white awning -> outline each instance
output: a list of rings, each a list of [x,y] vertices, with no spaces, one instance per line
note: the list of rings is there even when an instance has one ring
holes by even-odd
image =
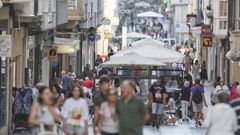
[[[164,16],[160,13],[153,12],[151,11],[147,11],[149,12],[145,12],[137,14],[137,17],[142,17],[155,18],[161,18]]]
[[[111,57],[115,57],[124,56],[126,54],[132,53],[136,53],[137,54],[145,57],[154,59],[159,61],[160,62],[169,63],[173,63],[182,62],[183,58],[184,60],[184,55],[174,50],[159,46],[160,45],[147,44],[146,45],[134,46],[131,48],[124,50],[122,50],[118,52],[114,55]]]
[[[240,62],[240,48],[232,48],[226,55],[227,58],[232,61],[236,62]]]
[[[109,67],[126,66],[158,66],[167,65],[163,63],[150,58],[145,57],[137,54],[135,53],[128,53],[130,54],[126,54],[122,56],[116,57],[111,57],[110,60],[102,64],[101,65],[105,67]]]
[[[140,39],[151,38],[151,36],[140,33],[134,32],[130,32],[132,33],[127,33],[127,39]],[[117,38],[122,38],[122,36],[118,36]]]
[[[164,46],[164,43],[161,42],[153,39],[151,38],[146,38],[148,39],[143,39],[132,43],[132,46],[136,46],[149,45]]]
[[[152,6],[150,4],[144,1],[142,1],[137,3],[136,2],[135,7],[145,7],[146,8]]]
[[[76,53],[79,49],[79,45],[80,41],[79,40],[64,38],[55,37],[54,40],[55,42],[53,46],[56,46],[57,48],[58,53],[63,54],[69,54]]]

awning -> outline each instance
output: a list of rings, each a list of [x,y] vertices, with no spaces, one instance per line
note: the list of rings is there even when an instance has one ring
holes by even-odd
[[[232,48],[226,55],[227,58],[232,61],[236,62],[240,62],[240,48]]]
[[[80,41],[75,39],[62,38],[56,37],[54,39],[55,42],[53,46],[56,46],[57,48],[57,52],[60,54],[71,54],[75,53],[80,49],[79,46]]]

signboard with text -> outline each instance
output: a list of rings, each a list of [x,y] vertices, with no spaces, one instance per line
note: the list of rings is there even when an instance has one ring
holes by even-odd
[[[51,61],[56,61],[57,59],[57,53],[58,55],[57,51],[57,47],[52,47],[48,48],[48,60]]]
[[[212,47],[212,36],[213,38],[212,31],[210,25],[202,25],[202,46],[207,47]]]

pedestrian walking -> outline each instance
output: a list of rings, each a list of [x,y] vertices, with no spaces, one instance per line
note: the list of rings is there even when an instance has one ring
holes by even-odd
[[[110,87],[111,82],[108,76],[102,76],[100,79],[99,83],[100,87],[100,91],[95,95],[94,100],[94,121],[93,126],[94,134],[97,135],[99,132],[99,114],[100,114],[99,112],[101,104],[106,101],[106,94]]]
[[[200,66],[197,59],[196,61],[195,59],[195,62],[192,69],[193,79],[194,80],[199,79],[199,74],[200,76],[199,70],[200,72]]]
[[[157,126],[155,127],[159,128],[160,126],[160,119],[162,118],[160,118],[162,114],[163,114],[166,107],[166,102],[167,104],[166,98],[167,96],[166,89],[162,83],[161,80],[161,78],[158,78],[156,83],[152,85],[149,91],[150,96],[150,100],[153,101],[152,106],[152,113],[154,120],[152,124],[153,127]]]
[[[217,101],[217,94],[223,92],[228,93],[226,94],[230,95],[230,91],[227,85],[226,86],[223,79],[221,79],[218,86],[216,86],[216,87],[213,91],[211,95],[212,95],[212,101],[214,105]]]
[[[68,135],[87,135],[88,131],[88,117],[89,111],[88,106],[83,96],[83,92],[82,88],[78,86],[74,86],[69,95],[69,97],[65,102],[62,109],[62,115],[64,119],[64,132]]]
[[[49,130],[54,126],[56,118],[55,120],[54,116],[57,116],[55,112],[55,110],[52,110],[51,105],[52,105],[51,96],[52,96],[51,92],[49,88],[45,86],[43,86],[39,88],[39,95],[38,102],[34,102],[32,106],[31,112],[29,116],[29,124],[31,124],[34,126],[33,131],[33,135],[37,135],[40,130],[40,126],[43,125]]]
[[[60,109],[60,108],[63,104],[64,100],[64,95],[65,94],[61,93],[61,88],[58,84],[54,84],[51,88],[52,89],[50,89],[52,93],[52,97],[55,101],[55,103],[53,103],[57,106],[56,107]]]
[[[185,121],[189,121],[188,116],[188,108],[190,104],[190,98],[191,90],[189,86],[190,85],[189,81],[185,81],[184,84],[184,86],[182,90],[181,89],[180,97],[182,109],[182,118],[183,122]]]
[[[237,120],[238,128],[235,134],[236,135],[240,135],[240,86],[237,86],[236,91],[237,98],[232,101],[231,102],[230,104],[233,109],[234,109],[237,116]]]
[[[68,75],[67,75],[65,71],[62,71],[61,73],[62,77],[61,81],[62,81],[61,85],[62,83],[62,92],[66,97],[69,87],[70,79]]]
[[[204,60],[201,66],[200,78],[203,84],[204,83],[205,83],[206,80],[207,82],[208,78],[208,77],[206,65],[205,61]]]
[[[102,133],[102,135],[118,135],[119,131],[119,122],[118,117],[116,111],[117,94],[117,90],[114,88],[110,88],[107,92],[106,97],[107,95],[107,101],[101,104],[100,111],[99,126]]]
[[[227,93],[223,92],[222,92],[217,95],[217,104],[212,107],[208,112],[204,121],[204,126],[207,127],[206,134],[207,135],[234,135],[238,128],[237,125],[237,119],[236,115],[234,111],[229,104],[230,98],[230,97]],[[238,133],[237,135],[239,135]]]
[[[238,98],[237,93],[237,88],[239,85],[239,83],[238,82],[234,82],[234,84],[230,90],[231,98],[231,100],[234,100]]]
[[[123,94],[123,98],[122,98],[118,101],[116,105],[117,113],[119,117],[119,124],[120,130],[119,135],[143,135],[143,129],[144,123],[146,123],[149,119],[150,117],[147,111],[147,109],[142,101],[133,94],[133,88],[131,84],[131,81],[124,81],[121,86]]]
[[[200,81],[198,78],[195,82],[195,84],[191,89],[190,100],[190,104],[192,105],[195,117],[195,127],[201,127],[202,125],[202,120],[201,122],[203,114],[202,112],[203,106],[203,102],[206,107],[207,107],[206,98],[205,100],[204,90],[202,86],[200,85]]]

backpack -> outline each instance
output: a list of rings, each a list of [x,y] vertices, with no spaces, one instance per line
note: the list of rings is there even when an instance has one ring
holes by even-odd
[[[202,93],[199,87],[197,88],[196,89],[195,94],[194,92],[192,99],[193,97],[193,102],[197,104],[200,104],[201,103],[203,98],[202,97]]]

